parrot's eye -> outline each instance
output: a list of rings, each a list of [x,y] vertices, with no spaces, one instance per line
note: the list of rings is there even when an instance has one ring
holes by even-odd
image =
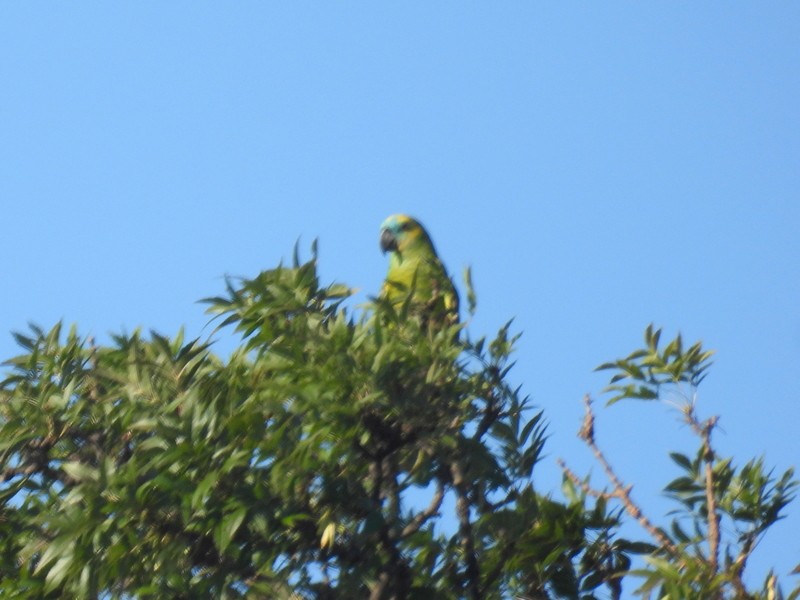
[[[404,231],[407,231],[411,229],[412,225],[412,223],[407,221],[408,222],[404,222],[400,225],[400,229]]]

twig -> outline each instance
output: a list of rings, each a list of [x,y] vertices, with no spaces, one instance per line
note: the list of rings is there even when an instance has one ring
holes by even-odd
[[[500,384],[495,382],[493,386],[490,390],[485,399],[486,404],[483,411],[483,415],[479,423],[473,436],[473,440],[480,440],[501,415],[499,408],[499,402],[495,392],[494,386]],[[493,378],[497,377],[496,373],[493,373]]]
[[[619,496],[616,494],[594,489],[589,485],[587,481],[583,480],[567,466],[563,459],[557,459],[557,463],[564,472],[567,477],[586,494],[596,498],[607,500],[610,500]]]
[[[757,531],[750,531],[746,536],[739,553],[733,563],[733,584],[739,593],[746,594],[746,589],[742,577],[743,572],[749,557],[754,548],[757,535]]]
[[[616,474],[608,461],[596,443],[594,437],[594,416],[591,406],[591,397],[587,394],[584,398],[585,414],[583,423],[578,435],[591,449],[596,459],[601,465],[606,475],[613,485],[613,493],[595,491],[578,479],[576,475],[567,468],[563,461],[558,461],[562,468],[570,479],[582,487],[586,491],[597,497],[615,497],[620,500],[628,514],[638,521],[643,528],[648,531],[653,538],[657,540],[662,547],[675,557],[680,557],[680,552],[663,531],[657,527],[647,518],[639,507],[632,499],[630,493],[633,486],[625,486]]]

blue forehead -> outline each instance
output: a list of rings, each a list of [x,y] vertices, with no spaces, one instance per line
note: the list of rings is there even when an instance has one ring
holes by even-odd
[[[395,214],[388,217],[381,225],[380,230],[388,230],[396,234],[400,232],[405,224],[415,223],[415,219],[403,214]]]

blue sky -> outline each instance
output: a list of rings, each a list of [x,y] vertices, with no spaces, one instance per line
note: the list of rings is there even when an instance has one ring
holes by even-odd
[[[182,324],[194,336],[209,332],[199,298],[220,292],[223,274],[253,275],[289,256],[298,237],[303,249],[319,237],[322,276],[360,288],[360,300],[378,289],[387,265],[377,246],[378,225],[389,213],[406,212],[425,222],[454,278],[470,264],[480,303],[470,331],[490,334],[511,317],[522,332],[513,377],[548,415],[552,437],[539,474],[542,490],[558,488],[556,457],[564,457],[578,472],[600,472],[576,437],[584,392],[598,393],[608,378],[592,368],[635,349],[648,322],[717,350],[715,366],[699,393],[701,415],[721,414],[718,449],[742,462],[760,454],[780,471],[797,464],[800,451],[797,375],[800,371],[800,5],[793,3],[365,3],[147,2],[127,3],[5,3],[0,9],[0,205],[3,217],[0,260],[5,286],[0,298],[0,357],[16,353],[9,331],[64,319],[97,336],[139,326],[173,334]],[[656,518],[668,508],[659,491],[677,473],[666,452],[694,450],[691,434],[665,404],[621,404],[598,412],[598,441]],[[800,505],[797,501],[751,562],[754,580],[776,565],[783,575],[800,561]]]

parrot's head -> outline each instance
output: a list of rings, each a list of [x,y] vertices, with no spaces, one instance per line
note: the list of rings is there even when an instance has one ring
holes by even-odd
[[[380,244],[381,249],[384,253],[389,252],[400,255],[417,250],[433,251],[433,246],[430,237],[422,225],[416,220],[406,215],[396,214],[387,218],[381,225]]]

